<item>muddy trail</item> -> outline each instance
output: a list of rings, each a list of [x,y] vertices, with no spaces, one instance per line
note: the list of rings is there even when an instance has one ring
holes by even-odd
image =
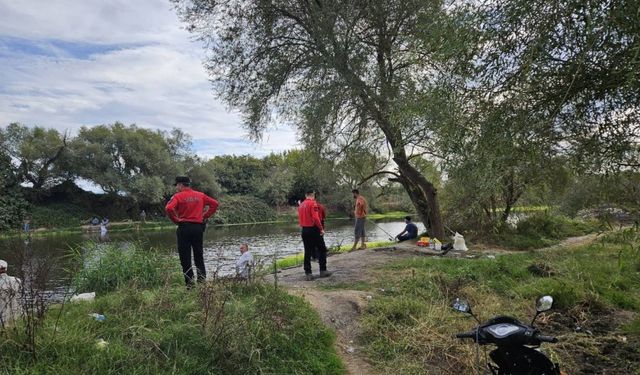
[[[334,274],[330,277],[305,282],[301,266],[285,269],[277,274],[277,283],[285,288],[292,294],[304,298],[319,314],[324,324],[334,330],[337,336],[336,349],[347,369],[347,374],[354,375],[379,374],[358,343],[361,318],[368,302],[372,297],[370,292],[358,290],[358,285],[376,281],[376,267],[402,259],[427,256],[441,256],[438,252],[426,250],[409,243],[403,243],[392,247],[362,250],[334,255],[328,258],[328,267]],[[481,258],[491,254],[496,256],[518,252],[513,250],[487,247],[477,247],[466,252],[452,251],[442,256],[450,257]],[[569,238],[556,245],[535,251],[548,251],[559,250],[586,244],[595,240],[598,235],[591,235]],[[561,322],[562,317],[571,315],[554,314],[546,323],[566,332],[574,328],[575,320]],[[313,272],[317,273],[317,263],[312,263]],[[267,281],[274,283],[272,274]],[[587,373],[599,373],[597,370],[593,372],[587,370]],[[594,357],[584,359],[594,361]]]

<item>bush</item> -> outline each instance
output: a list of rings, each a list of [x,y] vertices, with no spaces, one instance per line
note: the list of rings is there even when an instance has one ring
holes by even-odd
[[[134,285],[140,288],[149,288],[165,285],[170,278],[179,278],[178,262],[169,256],[153,249],[144,250],[135,244],[127,248],[123,248],[113,245],[95,244],[89,248],[83,257],[85,266],[74,278],[74,286],[77,292],[104,292],[113,291],[123,286]]]
[[[77,205],[69,203],[52,203],[52,204],[37,206],[34,205],[31,210],[32,222],[33,228],[57,228],[74,227],[80,225],[83,218],[86,219],[91,217],[92,215],[83,208]]]
[[[258,198],[251,196],[230,196],[223,197],[220,201],[220,205],[219,210],[216,214],[213,219],[215,223],[224,224],[247,223],[255,223],[275,220],[276,215],[275,211],[271,208],[263,201]]]
[[[593,232],[597,227],[595,223],[591,223],[578,220],[570,219],[564,216],[557,215],[547,212],[536,213],[518,222],[516,229],[505,226],[501,227],[497,234],[495,235],[494,240],[502,245],[518,249],[530,249],[539,248],[552,245],[567,237],[584,235]]]

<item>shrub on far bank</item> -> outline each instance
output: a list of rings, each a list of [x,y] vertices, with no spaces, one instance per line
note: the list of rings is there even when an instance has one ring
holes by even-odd
[[[260,199],[252,196],[240,195],[223,196],[220,200],[220,207],[213,219],[215,223],[222,224],[247,223],[255,223],[275,220],[276,216],[275,211]]]

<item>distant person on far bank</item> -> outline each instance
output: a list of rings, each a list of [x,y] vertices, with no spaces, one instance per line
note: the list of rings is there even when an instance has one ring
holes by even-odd
[[[192,189],[190,177],[185,176],[178,176],[175,180],[176,193],[172,197],[165,207],[167,215],[178,227],[176,232],[179,257],[186,284],[190,289],[194,284],[194,275],[191,256],[193,250],[193,259],[197,272],[197,282],[205,282],[206,274],[203,252],[203,235],[207,220],[214,215],[218,207],[218,201],[201,192]]]
[[[236,261],[236,276],[240,279],[245,279],[245,280],[250,278],[251,269],[253,265],[253,257],[250,251],[247,243],[240,244],[240,251],[241,255]]]
[[[320,277],[328,277],[333,274],[327,271],[327,249],[323,239],[324,231],[319,214],[319,208],[315,198],[315,192],[312,190],[307,190],[305,194],[306,199],[301,203],[298,209],[299,224],[301,228],[301,235],[304,247],[304,255],[303,266],[305,274],[305,279],[311,282],[314,278],[311,267],[311,259],[315,252],[318,259],[320,275]]]
[[[361,246],[357,249],[366,249],[365,236],[365,225],[368,208],[366,199],[360,194],[358,189],[353,189],[352,191],[355,202],[354,217],[355,215],[355,241],[351,250],[355,250],[359,241],[361,240]]]
[[[405,221],[406,225],[403,231],[396,236],[396,237],[400,242],[412,239],[417,238],[418,232],[418,227],[412,222],[412,218],[409,216],[405,216]]]
[[[139,214],[140,218],[141,223],[146,223],[146,213],[144,209],[142,211],[141,209],[140,216]]]

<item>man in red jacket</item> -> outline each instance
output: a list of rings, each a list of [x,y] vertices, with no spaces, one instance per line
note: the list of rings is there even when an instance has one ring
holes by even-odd
[[[314,279],[311,268],[311,259],[317,249],[317,254],[320,272],[320,277],[330,277],[332,273],[327,271],[326,266],[326,262],[327,250],[323,239],[324,231],[319,214],[319,210],[318,205],[315,200],[315,194],[313,190],[309,190],[305,193],[306,199],[300,205],[298,209],[299,224],[301,227],[301,234],[304,246],[304,260],[303,264],[306,280],[310,281]]]
[[[218,207],[218,202],[214,199],[201,192],[196,191],[190,188],[191,182],[188,176],[178,176],[175,180],[176,192],[167,204],[165,210],[168,216],[174,223],[178,225],[177,232],[177,244],[179,256],[185,279],[187,286],[191,287],[194,282],[193,278],[194,276],[191,258],[191,253],[192,249],[195,266],[197,269],[197,279],[200,283],[206,279],[206,273],[203,254],[203,235],[207,220],[215,213]]]

